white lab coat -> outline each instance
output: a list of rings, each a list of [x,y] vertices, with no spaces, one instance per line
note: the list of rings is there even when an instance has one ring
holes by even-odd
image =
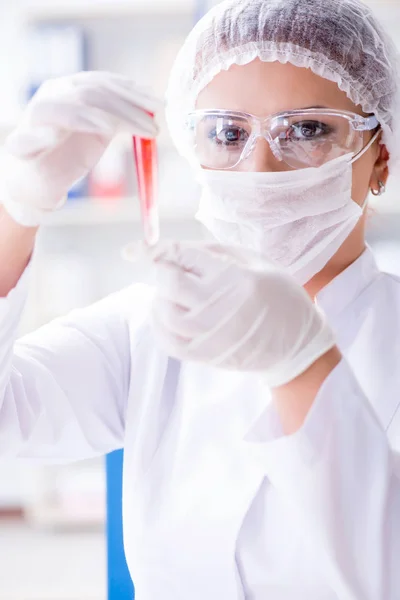
[[[267,391],[256,374],[231,373],[199,364],[183,363],[170,359],[159,349],[147,322],[151,290],[137,285],[49,325],[22,340],[12,347],[25,295],[26,275],[7,299],[0,300],[0,455],[74,461],[125,446],[123,506],[126,554],[139,600],[261,600],[398,600],[400,596],[400,458],[390,446],[400,441],[400,280],[378,271],[370,250],[328,286],[318,297],[318,305],[325,311],[346,357],[325,382],[303,428],[295,436],[283,437]]]

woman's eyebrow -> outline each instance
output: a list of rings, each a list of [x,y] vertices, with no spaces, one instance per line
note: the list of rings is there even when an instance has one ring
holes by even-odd
[[[319,109],[328,109],[328,107],[320,105],[312,105],[314,106],[302,107],[296,110],[302,110]]]

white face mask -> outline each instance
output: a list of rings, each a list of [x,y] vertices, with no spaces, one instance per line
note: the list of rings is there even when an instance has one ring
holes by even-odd
[[[237,244],[256,250],[270,260],[287,269],[302,286],[321,270],[337,251],[352,231],[362,215],[363,209],[352,200],[352,166],[347,155],[334,160],[318,168],[309,168],[296,171],[276,172],[241,172],[202,170],[197,177],[203,188],[197,219],[205,225],[219,242]]]

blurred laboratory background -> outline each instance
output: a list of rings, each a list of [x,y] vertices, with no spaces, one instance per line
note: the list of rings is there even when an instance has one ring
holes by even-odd
[[[171,65],[182,42],[198,18],[219,0],[0,0],[0,141],[4,140],[17,121],[24,105],[44,80],[83,70],[107,70],[121,73],[151,87],[160,97],[164,94]],[[106,600],[105,479],[104,459],[65,466],[45,466],[0,461],[0,600]],[[140,266],[126,263],[119,257],[123,245],[141,236],[136,184],[130,139],[117,138],[91,175],[72,188],[66,209],[50,216],[39,237],[33,271],[31,292],[21,328],[23,334],[74,308],[86,305],[136,280],[145,280],[146,274]],[[159,195],[162,237],[198,238],[204,235],[194,217],[199,192],[185,163],[174,151],[165,124],[161,121]],[[387,195],[374,203],[369,220],[369,240],[377,252],[380,263],[389,271],[400,274],[400,198],[397,192],[399,181],[391,180]],[[392,0],[369,1],[374,6],[400,47],[400,6]]]

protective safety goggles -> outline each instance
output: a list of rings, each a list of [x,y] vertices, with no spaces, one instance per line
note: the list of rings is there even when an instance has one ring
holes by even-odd
[[[348,154],[352,163],[369,149],[380,133],[379,129],[365,146],[364,132],[372,131],[378,127],[379,123],[375,116],[363,117],[355,113],[325,109],[306,109],[278,113],[262,119],[247,113],[222,110],[196,110],[188,114],[185,129],[187,136],[187,142],[201,167],[220,170],[233,169],[248,158],[254,150],[258,138],[264,138],[268,143],[275,158],[294,169],[300,169],[310,167],[318,167],[332,160]]]

